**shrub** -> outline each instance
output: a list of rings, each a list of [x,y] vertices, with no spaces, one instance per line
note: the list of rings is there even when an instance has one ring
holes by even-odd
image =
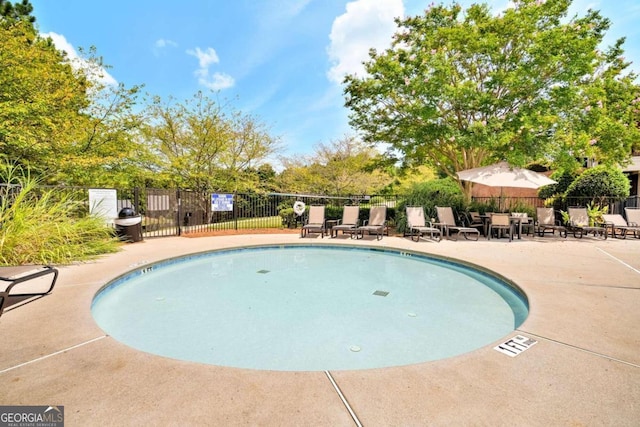
[[[538,190],[538,197],[544,199],[554,198],[553,197],[558,194],[564,194],[568,188],[576,178],[578,175],[572,172],[557,171],[551,174],[550,178],[556,181],[558,183],[549,185],[542,187]]]
[[[458,184],[451,178],[438,179],[416,184],[412,188],[407,194],[405,198],[398,204],[396,212],[396,221],[397,231],[404,233],[406,229],[406,206],[424,206],[426,218],[436,218],[435,206],[451,206],[456,213],[465,209],[464,196]]]
[[[599,205],[604,205],[611,201],[615,201],[622,200],[630,196],[630,184],[628,179],[621,170],[601,165],[586,170],[571,183],[565,193],[565,199],[571,203],[571,199],[582,201],[585,205],[589,202]]]
[[[70,196],[54,194],[53,189],[37,194],[37,182],[27,174],[16,174],[17,168],[5,165],[0,167],[0,179],[16,190],[11,194],[1,198],[0,205],[0,264],[5,265],[40,264],[57,264],[89,259],[104,253],[114,252],[119,248],[120,244],[113,234],[113,228],[107,225],[102,218],[78,213],[87,211],[84,201],[73,200]]]

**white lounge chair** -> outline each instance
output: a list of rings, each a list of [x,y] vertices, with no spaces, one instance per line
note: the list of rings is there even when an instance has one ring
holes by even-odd
[[[420,206],[407,206],[406,209],[407,225],[407,229],[409,232],[412,240],[419,241],[421,236],[429,234],[430,238],[438,241],[439,243],[442,234],[440,229],[434,226],[431,222],[427,225],[424,212],[424,208]]]
[[[621,214],[604,214],[603,219],[608,232],[615,238],[619,238],[624,239],[630,231],[636,238],[640,238],[640,225],[636,226],[630,225]]]
[[[447,238],[451,238],[451,233],[452,231],[458,234],[462,234],[465,239],[469,240],[469,235],[475,236],[476,241],[479,239],[480,233],[477,228],[462,226],[458,225],[454,217],[453,211],[451,207],[436,207],[436,210],[438,218],[438,223],[434,224],[437,227],[442,228]]]
[[[369,234],[375,233],[377,240],[381,240],[384,234],[386,225],[386,215],[387,207],[383,205],[384,206],[374,206],[370,208],[370,212],[369,217],[362,226],[357,227],[356,232],[356,238],[363,238],[365,231]]]
[[[566,228],[558,222],[555,218],[554,208],[536,207],[535,233],[536,231],[540,237],[543,237],[545,233],[551,233],[553,236],[557,230],[560,236],[566,238],[567,236],[567,232]]]
[[[574,237],[581,238],[589,233],[593,233],[596,236],[602,236],[606,241],[607,235],[607,229],[604,223],[595,223],[591,226],[589,219],[588,212],[586,207],[568,207],[569,221],[569,229],[574,233]]]
[[[342,234],[346,233],[350,233],[351,237],[353,238],[359,223],[359,206],[344,206],[343,211],[342,219],[337,221],[339,222],[331,228],[331,237],[337,237],[339,231],[342,231]]]
[[[326,231],[325,212],[325,206],[321,205],[314,205],[309,207],[308,217],[306,222],[303,226],[301,230],[301,237],[303,238],[310,233],[320,233],[323,239]]]

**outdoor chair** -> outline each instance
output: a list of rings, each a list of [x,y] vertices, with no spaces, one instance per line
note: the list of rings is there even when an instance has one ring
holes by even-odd
[[[427,225],[423,207],[419,206],[412,207],[408,206],[406,208],[407,228],[413,241],[419,242],[421,236],[425,236],[429,233],[430,238],[438,241],[439,243],[442,234],[440,229],[433,226],[431,222]]]
[[[567,236],[567,229],[556,220],[554,210],[553,208],[538,207],[536,210],[536,219],[534,223],[534,229],[540,237],[543,237],[545,233],[551,233],[553,236],[557,230],[560,236],[566,238]]]
[[[480,213],[476,211],[471,211],[467,213],[463,212],[460,216],[462,217],[463,221],[462,220],[463,225],[473,228],[479,229],[477,230],[484,235],[486,233],[485,220],[484,222]]]
[[[629,226],[634,226],[639,227],[640,225],[640,208],[637,208],[625,207],[625,212],[626,220]]]
[[[302,226],[301,233],[302,239],[310,233],[320,233],[323,239],[326,231],[325,212],[325,206],[321,205],[314,205],[309,207],[308,215],[306,223]]]
[[[0,267],[0,317],[8,306],[20,303],[25,304],[36,298],[39,298],[51,293],[55,285],[58,275],[58,270],[50,266],[31,266],[5,267]]]
[[[569,229],[576,238],[581,238],[585,235],[593,233],[595,237],[600,236],[606,240],[607,236],[607,229],[604,223],[595,222],[591,226],[587,208],[585,207],[568,207],[569,223]]]
[[[517,218],[518,236],[520,236],[524,230],[527,236],[534,233],[534,225],[531,219],[526,212],[513,212],[510,214],[512,218]],[[513,225],[516,226],[516,224]]]
[[[343,211],[342,219],[338,220],[336,224],[332,226],[330,230],[332,238],[338,236],[338,232],[342,231],[343,236],[345,232],[350,234],[352,239],[359,224],[359,206],[344,206]]]
[[[356,238],[363,238],[366,231],[370,235],[375,232],[377,240],[381,240],[385,231],[386,223],[386,215],[387,207],[386,206],[374,206],[370,208],[369,219],[365,220],[364,224],[356,228]]]
[[[628,233],[631,232],[636,238],[640,238],[640,226],[635,226],[629,225],[623,216],[619,214],[603,214],[603,219],[608,233],[615,238],[625,239]]]
[[[501,232],[508,232],[509,241],[511,242],[513,238],[514,228],[510,218],[510,214],[506,213],[495,213],[491,215],[491,219],[489,225],[489,229],[487,234],[487,238],[490,239],[493,237],[493,233],[496,232],[496,237],[499,239]]]
[[[456,221],[451,207],[436,207],[438,222],[433,225],[442,229],[447,238],[451,238],[451,232],[458,234],[462,234],[466,240],[470,240],[469,235],[475,236],[474,240],[478,241],[480,233],[479,230],[475,228],[458,225]]]

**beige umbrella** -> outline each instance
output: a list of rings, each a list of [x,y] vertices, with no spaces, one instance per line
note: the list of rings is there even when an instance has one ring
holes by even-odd
[[[457,174],[460,180],[481,184],[488,186],[501,188],[500,203],[502,203],[502,187],[511,187],[536,189],[543,186],[558,183],[542,174],[526,169],[514,167],[503,161],[492,165],[467,170],[458,172]]]
[[[495,164],[483,167],[476,168],[458,172],[457,175],[461,180],[485,185],[495,187],[506,187],[527,188],[536,189],[543,186],[556,183],[557,182],[539,173],[525,169],[513,167],[506,162],[500,162]]]

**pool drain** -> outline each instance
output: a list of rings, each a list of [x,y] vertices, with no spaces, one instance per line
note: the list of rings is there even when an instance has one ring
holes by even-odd
[[[265,269],[261,270],[258,270],[257,273],[261,274],[265,274],[271,272],[268,270],[264,270]]]
[[[373,295],[385,297],[390,293],[386,291],[376,290],[377,291],[373,292]]]

